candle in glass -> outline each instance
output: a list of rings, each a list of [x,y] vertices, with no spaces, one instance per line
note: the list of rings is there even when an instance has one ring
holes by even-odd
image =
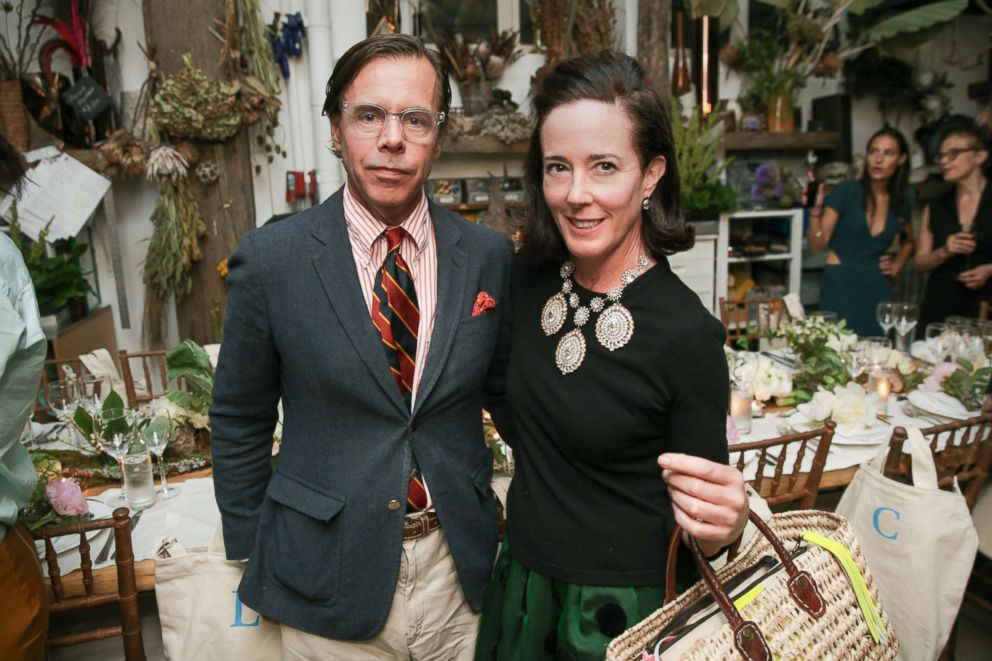
[[[870,396],[874,395],[873,399],[877,400],[878,408],[877,413],[888,414],[888,403],[892,388],[892,382],[887,371],[883,370],[876,370],[870,375],[868,386],[868,391]]]
[[[737,429],[740,434],[747,434],[751,432],[752,404],[753,399],[751,392],[747,390],[734,389],[731,394],[730,405],[730,415]]]

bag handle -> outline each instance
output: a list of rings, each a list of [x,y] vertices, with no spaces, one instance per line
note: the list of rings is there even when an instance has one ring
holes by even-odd
[[[772,659],[760,629],[752,622],[743,620],[726,591],[719,582],[714,571],[705,558],[694,537],[688,536],[689,547],[694,561],[717,604],[734,630],[735,644],[738,651],[746,660]],[[791,597],[800,608],[817,620],[826,612],[825,603],[812,576],[807,572],[798,569],[782,543],[761,517],[749,510],[749,519],[769,542],[782,563],[788,575],[787,585]],[[676,561],[682,530],[677,524],[669,542],[669,554],[666,562],[665,603],[671,603],[675,598],[675,575]]]
[[[939,489],[937,478],[937,470],[930,447],[919,428],[904,429],[906,436],[904,447],[908,448],[912,463],[912,484],[919,488],[935,490]],[[884,474],[885,465],[891,446],[886,443],[869,464],[877,471]]]

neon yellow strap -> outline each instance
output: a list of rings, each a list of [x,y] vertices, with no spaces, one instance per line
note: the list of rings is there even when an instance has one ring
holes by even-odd
[[[750,603],[756,599],[763,591],[763,584],[759,583],[749,590],[735,599],[734,604],[735,608],[740,612]]]
[[[835,556],[840,563],[853,587],[861,610],[869,630],[876,643],[888,644],[887,628],[879,613],[861,573],[847,548],[835,541],[813,531],[804,531],[803,536],[804,540],[823,548]]]

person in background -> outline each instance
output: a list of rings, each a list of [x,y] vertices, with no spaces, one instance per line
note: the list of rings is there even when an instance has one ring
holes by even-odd
[[[860,336],[882,335],[882,330],[876,319],[877,303],[891,299],[891,279],[897,275],[913,254],[914,240],[911,218],[913,197],[909,184],[908,145],[904,136],[896,129],[886,126],[872,135],[867,144],[864,171],[859,180],[842,182],[827,195],[822,205],[816,205],[809,215],[808,244],[812,252],[828,249],[821,287],[820,309],[835,312]],[[893,257],[887,252],[898,234],[900,247]]]
[[[18,440],[34,408],[47,349],[46,338],[41,328],[37,303],[31,278],[19,250],[5,233],[0,233],[0,603],[5,604],[4,615],[0,619],[0,658],[32,660],[44,658],[49,617],[46,592],[40,566],[30,533],[16,521],[18,509],[26,503],[35,487],[38,477],[27,449]],[[0,137],[0,193],[16,196],[25,168],[22,157],[6,140]]]
[[[512,277],[513,331],[506,386],[513,416],[515,471],[508,495],[507,534],[484,604],[476,660],[602,659],[609,641],[662,605],[667,544],[676,522],[698,541],[703,552],[714,556],[741,534],[748,512],[741,473],[727,465],[726,415],[730,391],[722,326],[672,270],[666,256],[692,248],[694,235],[681,216],[677,165],[668,112],[635,61],[624,54],[608,53],[561,62],[548,74],[533,102],[537,120],[524,166],[530,204],[522,240],[522,260]]]
[[[992,192],[988,185],[989,150],[981,131],[975,124],[951,127],[941,140],[939,162],[944,180],[955,186],[925,206],[914,264],[916,270],[930,273],[924,294],[923,303],[917,330],[922,335],[928,323],[944,321],[948,316],[978,317],[980,302],[992,299],[992,287],[989,282],[992,275]]]

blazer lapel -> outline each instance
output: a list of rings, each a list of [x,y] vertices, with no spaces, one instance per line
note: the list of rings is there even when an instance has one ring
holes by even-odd
[[[379,336],[372,323],[368,308],[363,297],[344,217],[342,192],[340,191],[326,201],[329,212],[315,222],[312,232],[313,238],[325,247],[313,259],[313,263],[332,308],[358,354],[365,363],[370,373],[390,400],[404,412],[409,412],[409,407],[403,399],[390,370]]]
[[[461,320],[461,311],[465,309],[467,262],[467,254],[458,246],[462,234],[456,219],[452,218],[450,213],[430,202],[430,213],[434,225],[437,254],[437,287],[438,299],[430,349],[417,393],[413,412],[414,416],[419,412],[437,381],[450,352],[455,332]]]

